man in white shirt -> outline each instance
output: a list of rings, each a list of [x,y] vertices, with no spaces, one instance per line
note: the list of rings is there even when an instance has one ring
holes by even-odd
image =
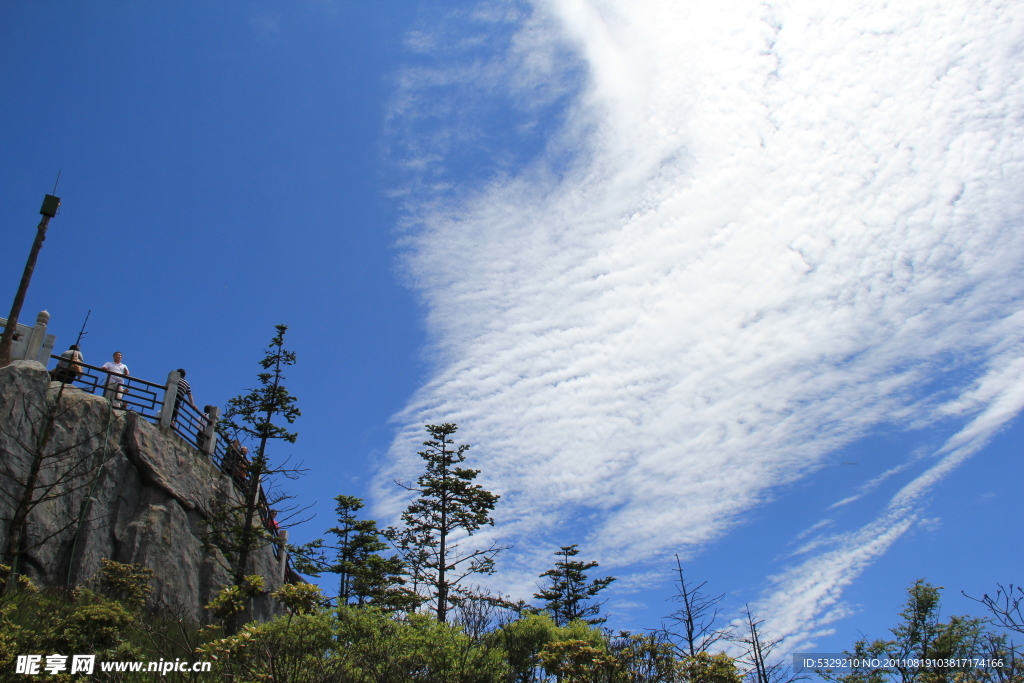
[[[102,369],[108,372],[108,376],[105,395],[112,400],[113,407],[122,409],[126,407],[122,397],[125,392],[124,384],[126,377],[130,375],[129,371],[126,365],[122,363],[122,352],[115,352],[113,355],[113,361],[104,363]]]

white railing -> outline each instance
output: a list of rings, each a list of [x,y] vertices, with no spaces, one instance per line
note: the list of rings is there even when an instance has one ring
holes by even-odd
[[[38,313],[35,325],[31,327],[21,323],[17,324],[15,333],[12,341],[11,360],[32,360],[47,364],[54,348],[56,336],[45,332],[51,315],[45,310]],[[0,328],[7,328],[7,318],[0,318]]]

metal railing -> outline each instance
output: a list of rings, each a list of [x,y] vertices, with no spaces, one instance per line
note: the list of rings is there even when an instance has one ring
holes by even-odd
[[[95,395],[101,395],[110,400],[114,408],[131,411],[155,423],[160,424],[165,402],[174,401],[170,427],[188,444],[200,451],[209,454],[217,468],[230,476],[240,492],[245,493],[249,482],[248,459],[233,445],[209,428],[209,418],[187,402],[177,400],[178,387],[159,384],[128,375],[122,375],[80,361],[76,362],[58,355],[50,355],[59,362],[50,375],[57,381]],[[268,501],[261,482],[259,493],[258,513],[263,527],[276,533],[270,522]],[[281,550],[275,542],[271,546],[275,558],[280,559]],[[211,448],[207,443],[208,438],[215,440]],[[79,367],[77,371],[72,371],[72,365]],[[286,558],[286,569],[291,571]]]
[[[216,442],[212,458],[214,462],[222,471],[230,476],[239,490],[244,493],[246,489],[249,475],[249,460],[234,443],[228,444],[226,439],[220,438]]]
[[[216,440],[211,458],[217,467],[226,473],[231,474],[228,470],[229,462],[229,451],[233,451],[234,447],[227,444],[226,439],[221,436]]]
[[[101,395],[110,400],[114,408],[131,411],[157,424],[161,423],[162,412],[167,401],[174,401],[174,408],[170,423],[171,428],[187,443],[201,451],[208,452],[209,448],[204,448],[207,436],[208,417],[186,402],[176,400],[178,388],[152,382],[128,375],[111,372],[103,368],[51,354],[50,358],[59,361],[50,376],[56,380],[95,395]],[[77,366],[78,372],[72,371],[72,366]]]
[[[172,420],[172,427],[185,441],[199,450],[206,452],[205,445],[205,432],[208,425],[208,419],[206,415],[200,412],[190,404],[185,401],[175,398],[175,405]],[[177,394],[177,386],[173,393]]]
[[[52,354],[51,358],[60,361],[52,376],[75,388],[97,395],[102,395],[109,399],[115,408],[130,410],[154,422],[159,422],[165,394],[165,386],[134,377],[112,373],[99,367],[80,362],[75,363],[81,370],[76,373],[71,372],[68,359]]]

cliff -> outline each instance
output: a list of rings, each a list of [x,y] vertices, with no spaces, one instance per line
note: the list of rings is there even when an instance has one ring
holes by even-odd
[[[129,411],[114,410],[107,399],[52,382],[43,365],[32,361],[17,361],[0,369],[0,550],[5,549],[17,507],[24,509],[25,483],[32,478],[34,462],[40,464],[27,522],[21,571],[43,586],[88,585],[104,557],[122,563],[138,563],[154,570],[152,602],[170,606],[197,620],[203,619],[203,606],[230,582],[229,565],[221,551],[203,543],[204,524],[214,518],[219,503],[234,504],[241,496],[232,481],[205,456],[166,428],[157,426]],[[267,546],[255,552],[249,572],[264,575],[268,592],[280,587],[282,580],[274,550]],[[275,610],[268,597],[256,604],[256,618],[267,618]]]

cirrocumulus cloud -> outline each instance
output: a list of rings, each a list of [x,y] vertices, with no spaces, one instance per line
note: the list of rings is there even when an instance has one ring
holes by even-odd
[[[403,426],[381,475],[380,506],[393,512],[398,503],[383,482],[415,476],[423,422],[456,421],[487,486],[503,495],[492,536],[515,543],[523,576],[533,575],[555,545],[582,540],[606,566],[636,564],[714,542],[779,486],[815,471],[829,454],[878,428],[954,425],[932,468],[906,485],[870,525],[789,569],[763,599],[770,605],[782,592],[806,596],[775,615],[777,632],[803,633],[836,606],[839,591],[902,534],[916,514],[920,492],[963,461],[1021,409],[1024,261],[1024,14],[1006,2],[765,2],[681,3],[674,0],[539,0],[534,7],[487,5],[466,21],[512,24],[508,41],[487,65],[456,57],[423,77],[400,82],[396,117],[430,117],[430,87],[473,93],[457,111],[435,112],[433,135],[408,146],[407,168],[438,170],[473,141],[473,106],[485,111],[487,97],[521,102],[522,119],[549,117],[534,155],[469,185],[435,181],[445,192],[410,191],[405,266],[428,311],[436,370],[400,417]]]

